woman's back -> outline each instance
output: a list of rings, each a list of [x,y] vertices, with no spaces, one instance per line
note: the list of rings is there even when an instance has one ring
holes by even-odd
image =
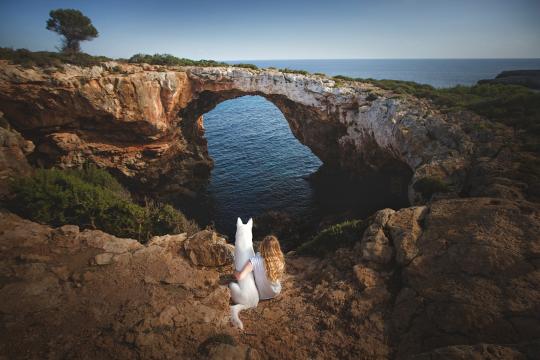
[[[255,281],[259,294],[260,300],[266,299],[270,299],[274,297],[280,293],[281,289],[281,284],[279,281],[273,282],[270,281],[267,276],[264,262],[264,258],[258,252],[254,257],[250,258],[250,261],[253,266],[253,270]]]

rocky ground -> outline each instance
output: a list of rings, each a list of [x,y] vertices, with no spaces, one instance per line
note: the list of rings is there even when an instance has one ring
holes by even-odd
[[[440,200],[425,207],[379,211],[357,245],[321,259],[288,255],[284,290],[277,299],[262,302],[257,308],[242,313],[246,330],[242,332],[230,326],[228,313],[231,247],[210,231],[204,231],[187,240],[185,235],[155,237],[146,246],[129,239],[120,239],[96,230],[80,231],[77,227],[68,225],[55,229],[34,223],[5,212],[0,217],[1,269],[0,305],[2,329],[0,352],[5,358],[233,358],[237,359],[414,358],[438,358],[459,359],[474,358],[515,359],[538,358],[540,352],[540,208],[531,203],[490,198]],[[209,245],[192,247],[189,242]]]

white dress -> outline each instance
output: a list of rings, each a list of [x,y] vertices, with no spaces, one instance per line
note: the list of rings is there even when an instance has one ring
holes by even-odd
[[[260,299],[262,300],[266,299],[270,299],[274,297],[280,293],[281,289],[281,284],[279,281],[275,282],[270,282],[266,274],[266,270],[264,264],[264,260],[259,252],[253,257],[249,259],[253,267],[253,270],[256,286],[258,290]]]

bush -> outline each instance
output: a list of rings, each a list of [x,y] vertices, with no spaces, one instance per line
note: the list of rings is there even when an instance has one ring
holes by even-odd
[[[353,81],[355,81],[355,79],[347,76],[341,75],[337,75],[332,77],[335,81],[336,80]]]
[[[43,51],[33,52],[26,49],[19,49],[15,50],[10,48],[0,47],[0,59],[7,60],[12,63],[21,65],[25,67],[40,66],[38,67],[59,66],[66,63],[84,67],[97,65],[103,62],[113,60],[103,56],[93,56],[82,52],[74,53],[60,53]]]
[[[15,195],[8,205],[12,211],[22,216],[38,222],[58,226],[66,224],[76,224],[84,228],[99,229],[117,236],[134,238],[144,242],[154,235],[162,235],[168,233],[195,232],[197,228],[194,223],[186,219],[184,215],[169,205],[154,204],[143,207],[133,202],[128,193],[112,176],[105,171],[91,166],[86,166],[81,170],[39,169],[32,176],[18,179],[12,183],[11,187]]]
[[[227,66],[231,66],[228,64],[223,62],[219,62],[212,60],[194,60],[183,58],[179,58],[170,54],[156,54],[152,55],[144,54],[136,54],[131,57],[127,62],[134,63],[144,63],[154,65],[179,66],[197,66],[210,67]]]
[[[231,66],[242,68],[246,68],[254,70],[258,70],[258,67],[256,65],[252,64],[247,64],[241,63],[239,64],[234,64]]]
[[[311,240],[300,246],[296,251],[300,254],[322,256],[329,252],[333,252],[339,248],[351,246],[362,238],[363,233],[367,227],[368,221],[360,220],[353,220],[333,225],[325,229],[318,234]]]
[[[171,206],[172,205],[153,202],[147,202],[146,208],[148,208],[150,220],[152,224],[153,233],[158,235],[174,233],[180,233],[187,232],[188,234],[192,234],[200,230],[199,229],[198,225],[193,221],[186,218],[182,213]]]
[[[425,177],[415,182],[413,186],[414,190],[421,193],[422,197],[427,200],[431,199],[432,195],[436,193],[443,192],[447,192],[450,190],[448,185],[444,181],[439,178],[431,177]]]
[[[291,73],[296,74],[309,75],[309,72],[304,70],[298,70],[286,68],[279,69],[280,72],[285,73]]]
[[[99,187],[107,189],[113,192],[118,196],[122,198],[127,200],[131,200],[131,195],[110,173],[91,164],[85,164],[82,168],[78,169],[69,169],[61,170],[70,175],[77,177],[83,181]]]

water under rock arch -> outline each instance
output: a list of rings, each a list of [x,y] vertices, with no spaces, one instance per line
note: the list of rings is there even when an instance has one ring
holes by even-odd
[[[273,104],[260,96],[245,96],[223,102],[214,109],[204,115],[205,135],[208,141],[209,154],[215,162],[207,191],[212,216],[217,228],[230,233],[234,226],[236,217],[240,216],[246,219],[251,216],[257,216],[268,210],[280,210],[299,216],[306,216],[314,206],[312,191],[305,178],[319,168],[321,161],[305,146],[294,137],[281,111]]]
[[[197,216],[203,224],[214,223],[218,230],[230,236],[234,235],[234,225],[238,216],[246,220],[251,216],[256,217],[269,211],[276,211],[314,223],[328,216],[338,218],[364,217],[381,208],[388,207],[398,208],[407,205],[406,190],[411,174],[400,166],[398,171],[379,173],[366,173],[363,177],[348,178],[347,174],[325,166],[309,147],[302,144],[298,136],[306,133],[306,129],[298,130],[299,123],[294,120],[299,115],[293,113],[294,104],[287,104],[288,99],[263,97],[259,94],[213,93],[203,93],[196,103],[197,112],[208,111],[197,117],[197,131],[203,132],[208,146],[208,154],[215,162],[208,185],[203,193]]]

